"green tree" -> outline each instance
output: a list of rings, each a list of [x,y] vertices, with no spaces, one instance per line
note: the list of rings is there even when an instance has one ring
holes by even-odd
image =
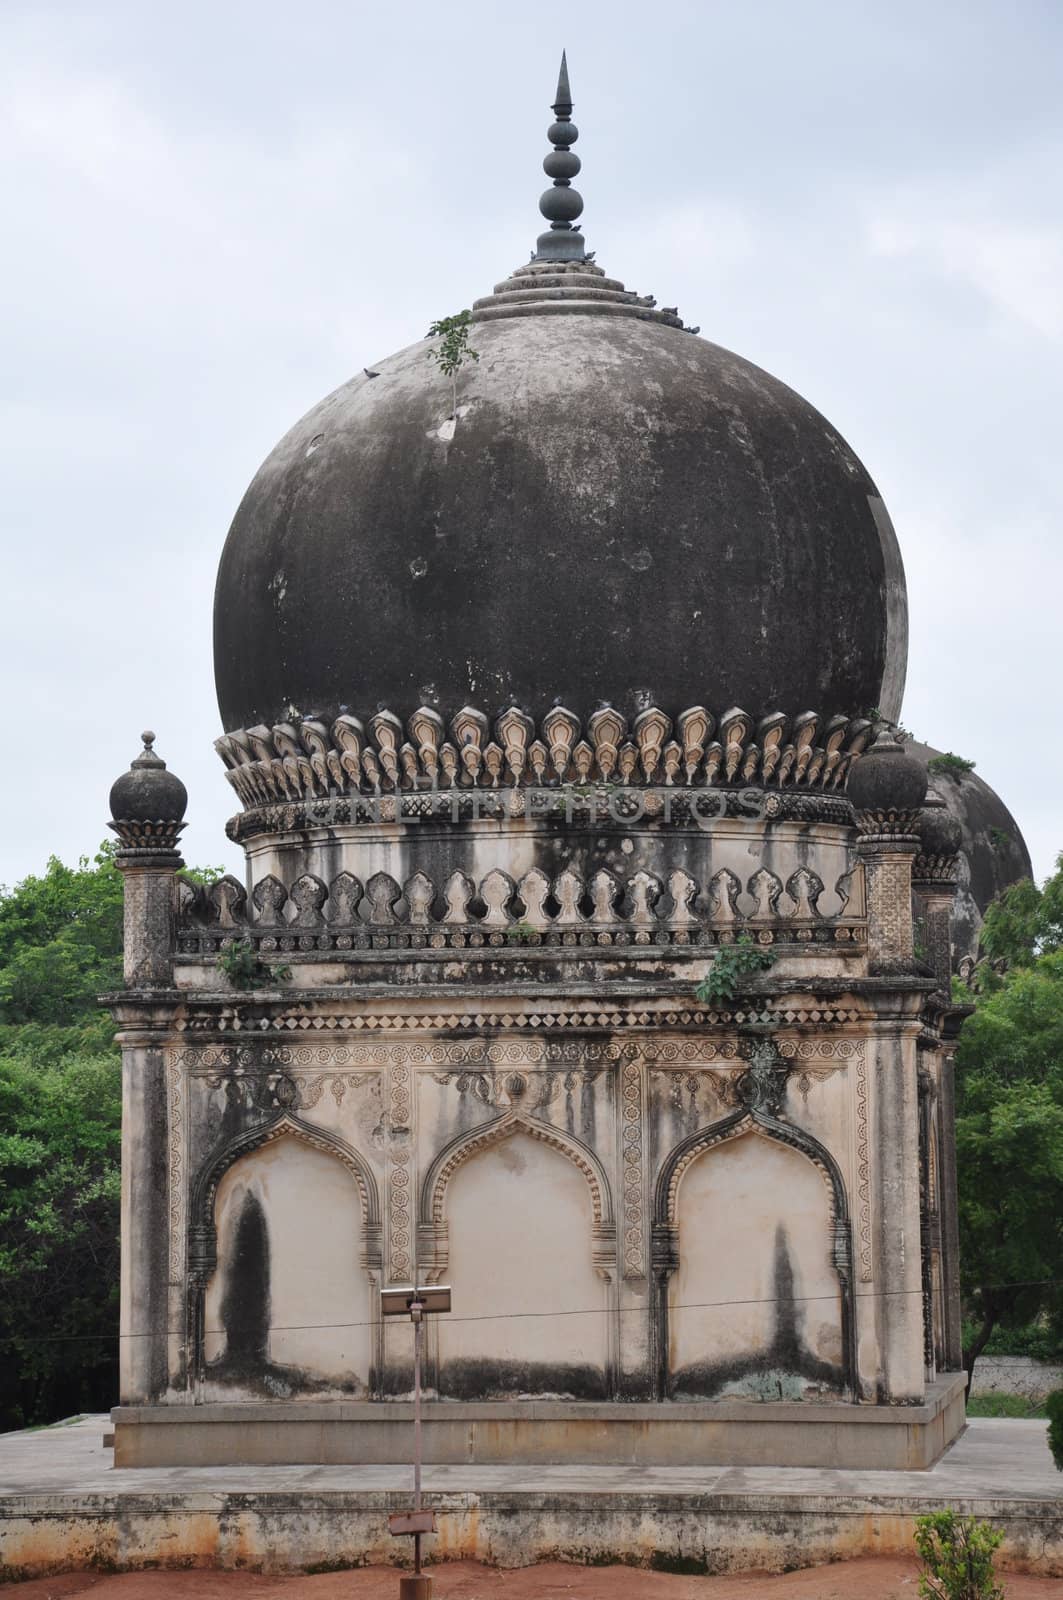
[[[1042,890],[1028,881],[1013,886],[989,909],[982,938],[986,952],[1003,970],[983,969],[980,991],[964,994],[977,1008],[963,1026],[957,1051],[957,1159],[961,1233],[961,1277],[971,1332],[963,1356],[968,1373],[997,1328],[1008,1329],[1047,1318],[1052,1339],[1063,1349],[1063,1202],[1063,857]]]
[[[42,1063],[32,1047],[0,1058],[0,1427],[9,1428],[109,1405],[117,1392],[118,1220],[120,1182],[121,1068],[117,1054],[62,1054],[58,1060]]]
[[[1034,964],[1039,956],[1063,949],[1063,854],[1057,859],[1055,872],[1040,889],[1029,879],[1021,880],[1010,887],[988,907],[981,936],[981,946],[990,960],[1006,963],[1010,967],[1028,967]]]
[[[0,1025],[34,1023],[68,1026],[98,1012],[98,993],[117,986],[121,980],[122,878],[114,862],[114,847],[105,844],[91,862],[84,857],[74,869],[51,857],[42,876],[30,875],[13,890],[0,890]]]
[[[0,1430],[112,1404],[117,1391],[118,1241],[120,1179],[121,1067],[110,1017],[98,1005],[98,995],[121,984],[122,878],[108,844],[72,869],[53,857],[43,871],[0,893]],[[196,882],[211,881],[221,869],[189,873]]]

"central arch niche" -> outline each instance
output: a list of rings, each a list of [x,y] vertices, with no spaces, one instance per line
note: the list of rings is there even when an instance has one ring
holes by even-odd
[[[609,1347],[608,1286],[595,1268],[592,1250],[594,1222],[592,1195],[585,1175],[563,1152],[519,1129],[476,1151],[454,1173],[446,1188],[446,1214],[453,1313],[438,1320],[440,1393],[454,1399],[547,1394],[599,1399],[609,1395]]]
[[[794,1400],[845,1391],[842,1289],[832,1257],[834,1230],[830,1195],[821,1170],[805,1155],[750,1128],[739,1136],[706,1148],[682,1174],[677,1201],[678,1267],[668,1286],[668,1390],[674,1398],[738,1396],[768,1400]]]
[[[274,1396],[331,1391],[362,1395],[370,1387],[376,1307],[371,1281],[363,1265],[364,1227],[361,1201],[354,1176],[337,1157],[287,1134],[244,1154],[220,1177],[214,1202],[218,1265],[207,1288],[204,1309],[205,1386]]]

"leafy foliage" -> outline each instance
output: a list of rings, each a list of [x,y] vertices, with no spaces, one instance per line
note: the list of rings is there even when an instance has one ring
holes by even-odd
[[[122,879],[114,861],[114,847],[106,844],[72,868],[52,857],[43,872],[0,892],[0,1430],[110,1406],[117,1393],[121,1066],[110,1017],[100,1009],[97,996],[121,985]],[[215,868],[189,874],[195,881],[211,881]]]
[[[1041,955],[1063,950],[1063,854],[1056,861],[1056,871],[1040,889],[1028,878],[1009,886],[987,909],[981,936],[981,946],[991,962],[1006,963],[1010,967],[1031,967]]]
[[[962,1287],[972,1322],[964,1346],[968,1372],[996,1330],[1041,1324],[1048,1350],[1063,1348],[1063,1218],[1063,860],[1042,891],[1029,882],[1013,886],[990,908],[982,938],[1005,970],[990,973],[979,993],[965,995],[976,1007],[962,1028],[957,1051],[957,1157],[960,1213]]]
[[[452,390],[452,417],[457,413],[456,390],[457,374],[466,363],[480,361],[479,353],[468,345],[471,312],[466,309],[454,315],[437,320],[430,325],[427,337],[437,339],[438,343],[427,351],[427,358],[437,364],[444,376],[451,380]]]
[[[291,968],[287,965],[271,966],[259,959],[251,941],[231,941],[219,954],[218,965],[234,988],[243,991],[248,991],[280,981],[286,981],[291,978]]]
[[[927,771],[930,776],[947,776],[957,781],[971,772],[975,769],[976,763],[951,752],[947,752],[933,758],[928,762]]]
[[[29,1050],[0,1057],[0,1383],[0,1427],[14,1427],[111,1404],[117,1391],[121,1080],[118,1053],[63,1053],[54,1061],[42,1063],[30,1042]]]
[[[918,1593],[922,1600],[1004,1600],[1004,1589],[994,1582],[994,1554],[1003,1541],[1003,1534],[979,1519],[960,1517],[950,1509],[916,1518],[915,1547],[922,1564]]]
[[[114,847],[104,844],[92,862],[83,857],[74,869],[51,857],[42,876],[28,876],[14,891],[0,890],[0,1024],[38,1024],[70,1026],[98,1011],[97,996],[103,990],[116,987],[121,980],[122,877],[114,863]]]
[[[1063,1347],[1058,1330],[1054,1330],[1042,1319],[1026,1324],[996,1328],[986,1344],[984,1353],[988,1356],[1024,1357],[1052,1364],[1063,1357]],[[971,1343],[977,1331],[977,1324],[965,1318],[963,1330],[963,1345]]]
[[[1063,1389],[1052,1391],[1046,1398],[1045,1409],[1049,1419],[1048,1442],[1057,1469],[1063,1472]]]
[[[708,974],[695,991],[698,999],[705,1003],[720,1003],[731,999],[739,992],[742,978],[755,972],[771,969],[775,960],[774,953],[756,945],[748,935],[743,935],[733,945],[720,947],[714,956]]]

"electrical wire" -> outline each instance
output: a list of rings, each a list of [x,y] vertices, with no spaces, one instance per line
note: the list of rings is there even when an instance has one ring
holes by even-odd
[[[447,1314],[447,1326],[470,1323],[501,1322],[568,1317],[645,1315],[649,1307],[645,1303],[633,1306],[580,1308],[553,1310],[483,1313],[471,1316]],[[0,1335],[0,1344],[43,1344],[83,1342],[116,1342],[155,1337],[185,1337],[184,1327],[161,1331],[153,1330],[93,1334],[45,1335]],[[808,1304],[839,1300],[841,1289],[828,1294],[809,1296],[739,1298],[669,1305],[669,1315],[682,1311],[723,1309],[733,1307]],[[376,1318],[361,1321],[300,1324],[270,1324],[264,1331],[270,1333],[349,1330],[378,1327],[383,1319]],[[980,1286],[983,1292],[1000,1292],[1017,1289],[1063,1287],[1063,1279],[1044,1279]],[[850,1297],[855,1301],[876,1300],[924,1294],[921,1286],[908,1289],[859,1291]],[[204,1330],[204,1337],[226,1336],[243,1330],[224,1327]]]

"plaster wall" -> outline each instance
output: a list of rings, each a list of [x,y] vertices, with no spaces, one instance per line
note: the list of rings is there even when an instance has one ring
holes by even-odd
[[[365,1393],[369,1383],[376,1309],[370,1281],[360,1257],[363,1242],[359,1201],[353,1178],[335,1158],[287,1136],[242,1158],[220,1181],[215,1205],[218,1263],[206,1293],[204,1351],[207,1368],[202,1397],[232,1397],[233,1389],[283,1395],[324,1385],[351,1394]]]
[[[704,1152],[683,1175],[679,1197],[679,1268],[672,1278],[669,1309],[670,1365],[677,1396],[744,1395],[767,1399],[799,1399],[806,1393],[829,1392],[842,1386],[841,1295],[830,1255],[832,1227],[828,1194],[820,1172],[807,1158],[754,1132]]]
[[[439,1321],[440,1389],[445,1394],[507,1392],[578,1392],[584,1397],[604,1394],[609,1329],[605,1285],[593,1266],[591,1201],[585,1177],[565,1156],[523,1133],[517,1133],[466,1162],[447,1188],[447,1221],[450,1244],[449,1275],[457,1314]]]

